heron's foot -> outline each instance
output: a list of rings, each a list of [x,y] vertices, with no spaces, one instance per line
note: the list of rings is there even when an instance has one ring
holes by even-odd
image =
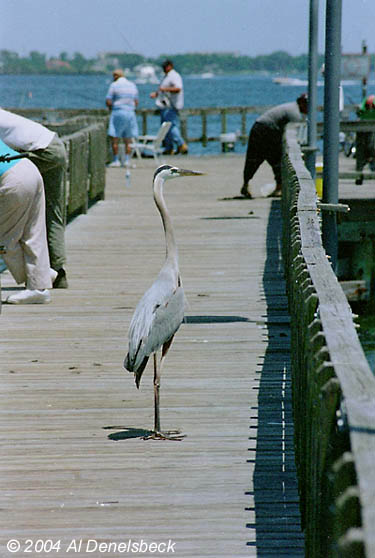
[[[187,435],[181,434],[180,430],[173,430],[165,432],[158,431],[154,431],[150,434],[143,437],[144,440],[152,439],[157,440],[167,440],[180,441]]]

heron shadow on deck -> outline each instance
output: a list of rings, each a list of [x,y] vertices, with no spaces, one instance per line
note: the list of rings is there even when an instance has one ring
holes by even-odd
[[[107,438],[113,441],[118,441],[127,439],[142,438],[149,436],[153,431],[145,429],[129,427],[122,425],[114,425],[110,426],[103,427],[104,430],[116,430],[117,432],[110,433]]]
[[[256,546],[258,557],[283,556],[290,558],[302,558],[304,554],[304,539],[300,524],[299,500],[296,470],[294,460],[293,422],[292,411],[290,361],[290,334],[288,305],[285,288],[282,259],[282,221],[280,201],[275,199],[271,205],[267,229],[267,251],[263,279],[263,289],[268,312],[264,318],[267,334],[264,340],[267,345],[253,388],[258,390],[258,406],[250,408],[251,420],[249,440],[249,462],[254,464],[253,486],[255,492],[249,492],[254,498],[254,508],[247,508],[255,513],[255,523],[248,523],[248,527],[255,530],[257,540],[249,542],[247,546]]]
[[[184,324],[218,324],[223,323],[246,322],[251,322],[252,320],[243,316],[231,315],[191,315],[184,317]],[[127,440],[137,438],[145,438],[151,435],[153,431],[140,428],[136,428],[123,425],[114,425],[112,426],[104,426],[103,430],[114,430],[117,432],[113,432],[108,435],[108,439],[115,441]]]

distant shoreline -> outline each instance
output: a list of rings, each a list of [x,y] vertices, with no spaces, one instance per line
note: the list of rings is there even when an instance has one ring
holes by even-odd
[[[239,73],[277,72],[281,74],[300,73],[306,73],[308,66],[308,54],[293,55],[281,50],[269,54],[252,56],[244,55],[233,52],[195,52],[180,54],[170,54],[153,58],[149,58],[136,53],[122,52],[104,52],[91,59],[87,59],[78,52],[71,57],[64,53],[56,57],[49,57],[43,53],[33,52],[26,56],[19,56],[18,53],[0,49],[0,72],[6,75],[93,75],[110,74],[116,68],[121,68],[134,75],[146,67],[151,68],[157,73],[162,73],[162,62],[167,57],[173,60],[176,70],[184,75],[211,73],[215,75],[229,75]],[[323,57],[319,54],[319,65],[323,64]]]
[[[66,72],[58,71],[60,72],[47,71],[38,73],[30,72],[24,72],[4,73],[0,72],[0,76],[6,77],[23,76],[69,76],[73,77],[84,76],[107,76],[111,74],[108,72]],[[248,71],[218,72],[214,73],[212,77],[243,75],[248,75],[271,76],[286,75],[291,77],[305,75],[303,72],[288,72],[282,73],[277,71],[273,72],[264,70],[255,70],[253,71]],[[195,73],[185,73],[181,72],[182,75],[186,77],[199,77],[204,76],[207,72]],[[135,79],[136,75],[131,72],[126,74],[129,79]]]

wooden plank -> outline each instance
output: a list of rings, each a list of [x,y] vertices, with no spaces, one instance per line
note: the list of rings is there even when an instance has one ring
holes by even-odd
[[[180,427],[187,436],[182,442],[142,441],[139,436],[153,425],[152,371],[147,367],[138,392],[132,376],[121,367],[126,351],[127,328],[137,301],[158,272],[165,253],[161,223],[151,198],[152,161],[143,161],[132,171],[131,188],[124,188],[124,169],[108,169],[106,198],[69,224],[67,231],[69,289],[52,291],[52,304],[43,306],[4,306],[0,322],[1,353],[0,434],[2,457],[0,464],[0,548],[11,538],[60,540],[65,549],[72,539],[120,542],[125,540],[175,541],[177,557],[244,558],[278,550],[278,555],[303,557],[303,537],[300,530],[293,449],[293,429],[290,398],[288,315],[282,293],[283,279],[279,251],[272,249],[267,259],[266,245],[271,207],[274,214],[281,202],[265,199],[221,201],[225,195],[237,196],[241,181],[243,158],[228,153],[225,157],[190,158],[173,156],[172,163],[208,172],[204,178],[168,181],[164,194],[173,219],[179,249],[180,265],[188,302],[187,322],[181,326],[166,361],[161,384],[161,419],[163,428]],[[278,246],[280,218],[268,230],[269,246]],[[253,184],[256,190],[273,175],[265,166]],[[7,272],[3,279],[3,297],[15,289],[14,283]],[[272,295],[274,287],[283,299],[280,306]],[[251,209],[259,219],[235,219],[247,215]],[[275,278],[263,283],[262,276]]]

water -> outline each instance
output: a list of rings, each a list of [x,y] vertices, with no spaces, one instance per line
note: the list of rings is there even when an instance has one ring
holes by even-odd
[[[35,76],[31,75],[13,76],[0,75],[0,104],[5,107],[36,108],[40,107],[57,108],[105,108],[104,98],[112,79],[108,76],[103,75],[87,76],[63,76],[47,75]],[[184,76],[185,102],[185,107],[218,106],[261,105],[275,104],[293,99],[301,92],[301,87],[281,87],[273,83],[271,76],[217,76],[212,78],[204,79],[192,76]],[[137,84],[140,95],[140,107],[154,108],[154,101],[149,98],[149,93],[157,87],[152,84]]]
[[[0,75],[0,106],[19,108],[105,108],[105,96],[111,80],[111,76],[101,75],[88,76],[50,75]],[[275,105],[296,99],[306,89],[306,85],[281,86],[272,82],[272,75],[235,75],[233,76],[216,76],[207,79],[191,76],[184,76],[185,107],[208,107],[256,105],[254,106]],[[371,366],[375,372],[375,317],[370,327],[370,317],[361,326],[361,341]],[[343,82],[345,104],[359,104],[362,99],[361,82]],[[154,101],[148,96],[155,88],[154,84],[138,84],[140,108],[154,108]],[[198,143],[189,144],[190,153],[198,156],[220,152],[219,142],[211,142],[205,147]],[[219,116],[208,116],[207,125],[207,135],[217,136],[221,131],[221,120]],[[197,137],[201,135],[201,121],[199,117],[188,117],[188,131],[190,136]],[[242,128],[239,115],[227,115],[227,132],[236,132]],[[158,117],[151,117],[149,121],[149,133],[156,133],[160,123]],[[250,129],[257,116],[256,114],[247,115],[247,131]],[[321,85],[318,89],[318,104],[322,105],[324,92]],[[375,92],[375,80],[369,80],[368,93]],[[244,153],[246,146],[237,142],[235,149],[239,153]],[[305,80],[307,76],[294,76]],[[141,130],[141,120],[139,124]]]
[[[105,108],[105,96],[112,77],[105,75],[83,76],[57,75],[0,75],[0,106],[19,108]],[[271,75],[236,75],[232,76],[216,76],[207,79],[191,76],[184,76],[185,107],[209,107],[255,105],[274,105],[293,100],[306,89],[306,85],[294,86],[283,86],[273,83]],[[154,108],[154,102],[149,96],[150,92],[156,88],[154,84],[137,84],[139,91],[139,108]],[[351,82],[344,86],[345,99],[346,103],[359,103],[361,99],[361,86],[359,82]],[[205,147],[198,143],[189,145],[190,151],[194,156],[221,152],[219,142],[211,142]],[[207,135],[216,136],[221,132],[221,116],[208,116],[207,125]],[[201,133],[201,117],[188,117],[188,132],[190,137],[199,137]],[[227,115],[227,132],[235,132],[241,129],[240,115]],[[151,117],[149,121],[149,133],[156,133],[160,123],[158,117]],[[250,113],[247,117],[247,129],[248,131],[258,115]],[[323,87],[318,87],[318,103],[323,104]],[[237,142],[235,151],[242,154],[247,147]],[[141,118],[139,124],[141,130]]]
[[[31,76],[0,76],[0,105],[4,107],[31,108],[105,108],[105,96],[111,81],[110,76],[103,75],[89,76],[51,76],[45,75]],[[221,76],[205,79],[192,76],[184,76],[185,108],[275,104],[295,99],[302,90],[301,87],[281,87],[273,83],[271,76]],[[139,91],[139,108],[155,108],[155,102],[149,95],[155,88],[155,84],[137,84]],[[218,153],[220,149],[219,142],[211,142],[205,147],[198,143],[189,145],[191,154],[200,155]],[[212,115],[207,118],[207,135],[218,135],[221,130],[221,115]],[[201,133],[201,117],[188,117],[188,132],[190,137],[199,137]],[[241,129],[240,115],[227,115],[227,132],[235,132]],[[158,116],[148,119],[149,133],[156,133],[160,123]],[[247,115],[247,127],[249,130],[257,115]],[[237,142],[236,152],[244,152],[246,147]],[[138,124],[141,130],[141,118]]]

